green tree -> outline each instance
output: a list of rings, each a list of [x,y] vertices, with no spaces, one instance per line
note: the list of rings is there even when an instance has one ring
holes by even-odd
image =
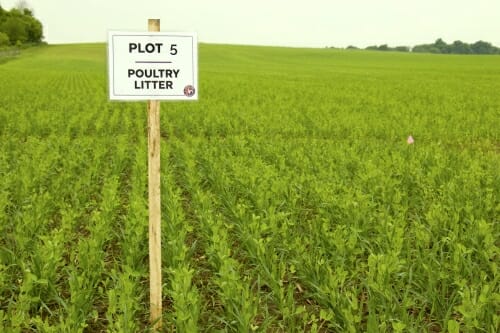
[[[29,8],[26,2],[20,1],[17,8],[14,8],[9,11],[4,10],[0,5],[0,31],[7,35],[12,45],[28,43],[36,44],[41,42],[43,38],[43,27],[40,21],[33,16],[33,10]]]
[[[494,48],[491,43],[486,42],[482,41],[478,41],[471,45],[471,47],[472,53],[477,54],[492,54],[496,53]]]
[[[411,49],[407,46],[397,46],[392,50],[400,52],[409,52],[410,50]]]
[[[450,51],[449,47],[447,43],[443,41],[444,40],[440,38],[436,40],[433,46],[439,50],[440,52],[438,53],[450,53]]]
[[[27,31],[26,26],[21,18],[14,16],[9,16],[6,20],[2,25],[0,29],[3,32],[7,34],[12,44],[18,42],[25,43],[28,39],[28,35]]]
[[[383,51],[388,51],[390,50],[388,45],[386,44],[382,44],[384,45],[380,45],[378,48],[378,50]]]
[[[0,47],[7,46],[10,44],[10,40],[8,35],[6,33],[0,32]]]
[[[457,54],[470,54],[471,52],[471,50],[470,45],[459,40],[455,41],[454,41],[452,45],[450,47],[450,53]]]
[[[28,15],[24,14],[23,19],[26,28],[27,36],[27,41],[30,43],[40,43],[43,37],[43,28],[41,23],[37,19],[32,16],[30,11]]]
[[[1,6],[0,4],[0,27],[1,25],[6,18],[8,13],[8,12],[4,10]]]

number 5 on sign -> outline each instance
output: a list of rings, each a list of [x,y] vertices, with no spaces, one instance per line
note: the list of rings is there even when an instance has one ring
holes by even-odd
[[[172,44],[170,50],[170,54],[172,55],[176,55],[177,53],[177,44]]]

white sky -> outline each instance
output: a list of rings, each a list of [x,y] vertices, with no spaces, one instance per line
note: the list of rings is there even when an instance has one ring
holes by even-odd
[[[439,37],[450,43],[457,39],[470,43],[481,39],[500,47],[500,0],[245,0],[176,0],[26,0],[44,26],[45,40],[49,43],[106,42],[107,30],[146,31],[148,18],[160,18],[162,31],[193,31],[198,33],[200,42],[219,43],[317,47],[355,45],[361,47],[377,44],[402,45],[412,46],[418,44],[434,42]],[[0,0],[0,5],[5,9],[11,9],[19,0]]]

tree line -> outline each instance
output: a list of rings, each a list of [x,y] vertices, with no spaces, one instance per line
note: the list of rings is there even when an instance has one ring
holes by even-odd
[[[43,37],[43,27],[40,21],[35,18],[32,10],[23,6],[19,6],[8,11],[4,9],[0,6],[0,47],[16,46],[20,46],[28,44],[41,44]]]
[[[365,48],[366,50],[389,51],[424,53],[451,54],[500,54],[500,48],[493,46],[490,42],[480,41],[470,44],[458,40],[448,45],[443,39],[439,38],[434,43],[417,45],[412,48],[405,46],[390,47],[386,44],[369,46]],[[348,46],[347,49],[360,49],[354,46]]]

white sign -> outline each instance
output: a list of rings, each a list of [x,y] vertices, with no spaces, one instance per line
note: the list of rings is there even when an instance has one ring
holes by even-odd
[[[109,31],[108,39],[109,96],[111,100],[198,100],[198,72],[197,37],[195,33],[145,32],[129,32]]]

